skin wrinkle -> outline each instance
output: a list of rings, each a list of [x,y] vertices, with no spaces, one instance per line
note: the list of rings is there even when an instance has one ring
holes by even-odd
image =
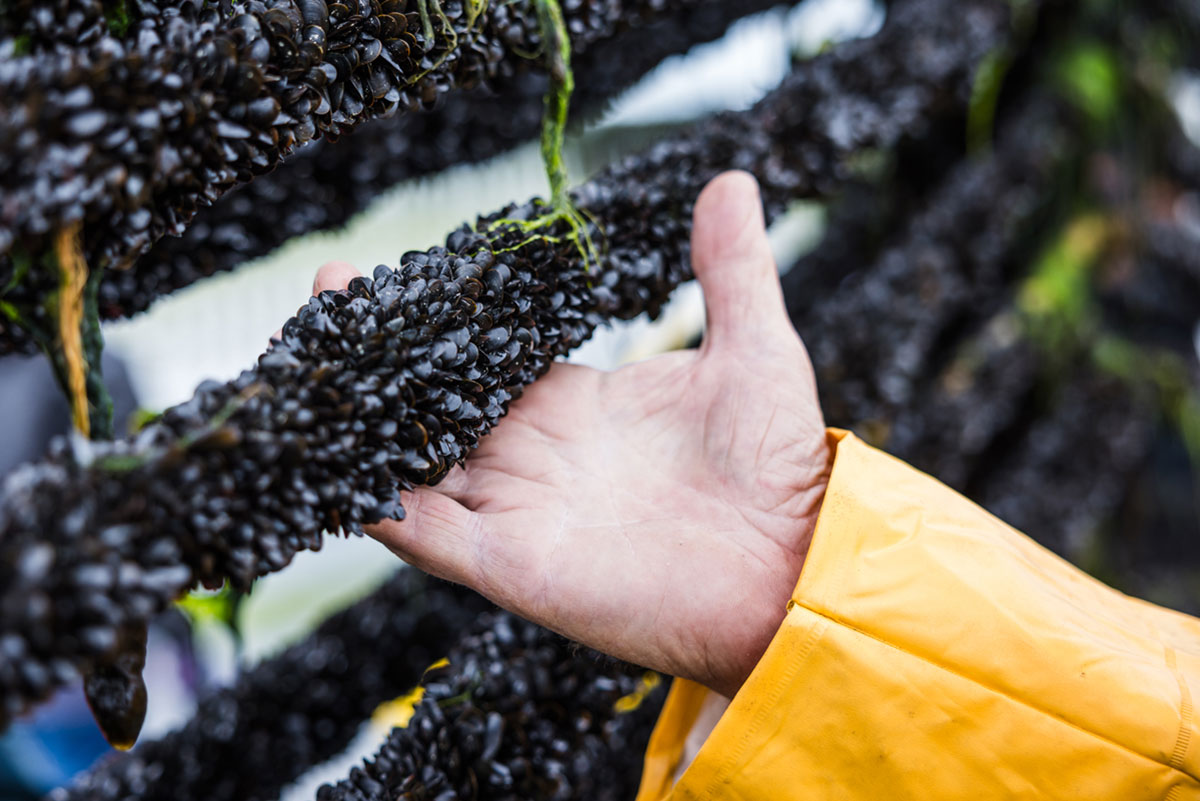
[[[738,451],[735,447],[738,431],[734,424],[726,425],[726,446],[722,454],[722,465],[723,469],[719,474],[721,483],[724,484],[740,482],[743,474],[735,460],[735,455]],[[740,402],[741,394],[735,394],[734,413],[728,419],[733,420],[741,419],[741,409],[744,404]]]
[[[538,617],[549,617],[545,612],[553,607],[553,587],[557,573],[553,568],[559,550],[565,539],[566,526],[560,526],[553,538],[549,549],[543,560],[542,579],[538,592],[534,596],[533,610],[538,610]]]
[[[663,612],[667,605],[668,596],[666,590],[667,586],[665,583],[658,586],[658,598],[655,610],[650,616],[650,625],[652,629],[662,629],[669,630],[669,626],[662,626],[663,616]]]
[[[708,452],[713,449],[708,443],[709,438],[713,436],[713,432],[716,427],[713,422],[714,416],[719,414],[716,402],[706,409],[703,424],[704,451]]]
[[[563,508],[558,525],[554,543],[543,567],[543,573],[540,591],[534,597],[534,616],[549,621],[552,616],[548,612],[553,609],[552,602],[554,595],[554,588],[558,573],[551,568],[559,545],[564,538],[568,529],[569,509]]]
[[[771,560],[750,549],[746,549],[747,553],[751,554],[762,566],[769,575],[774,572],[775,563]],[[765,541],[769,544],[776,546],[784,557],[795,557],[796,553],[793,548],[768,536]],[[736,513],[744,520],[747,526],[760,531],[765,529],[754,521],[751,517],[751,513],[742,509],[737,509]]]
[[[697,638],[697,646],[703,657],[704,676],[722,676],[741,671],[734,667],[742,659],[745,652],[745,646],[734,644],[719,648],[716,644],[722,642],[721,632],[713,632],[716,621],[710,621],[709,629]],[[713,686],[716,691],[730,698],[736,694],[736,688],[732,691],[725,687]],[[745,673],[750,673],[748,668]]]
[[[475,582],[474,586],[492,588],[485,566],[486,550],[484,543],[485,535],[483,521],[483,517],[477,514],[472,514],[467,539],[470,544],[472,556],[471,562],[474,566],[475,574]]]
[[[778,406],[773,406],[759,442],[758,446],[755,453],[754,464],[760,464],[764,462],[763,453],[772,437],[774,424],[779,411]]]
[[[629,552],[630,564],[635,563],[637,551],[632,538],[630,534],[628,525],[622,524],[620,530]],[[617,510],[616,505],[611,503],[611,493],[610,495],[610,504],[612,505],[614,513],[619,517],[619,513]]]
[[[514,477],[533,484],[542,486],[547,488],[554,489],[558,486],[556,482],[552,480],[554,476],[569,472],[569,468],[560,464],[553,467],[540,470],[537,474],[514,475]]]

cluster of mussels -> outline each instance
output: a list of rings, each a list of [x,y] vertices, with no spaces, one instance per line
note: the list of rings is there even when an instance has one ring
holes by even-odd
[[[631,798],[638,780],[637,758],[645,746],[664,694],[640,670],[570,646],[557,636],[507,615],[480,615],[491,607],[473,594],[404,569],[380,590],[327,620],[308,639],[243,675],[236,685],[204,699],[191,723],[159,740],[141,743],[133,753],[114,755],[50,797],[52,801],[98,801],[175,799],[269,801],[311,767],[343,751],[375,707],[410,692],[427,668],[448,654],[450,666],[425,674],[423,697],[406,729],[396,730],[378,759],[337,788],[324,788],[321,796],[354,797],[351,784],[365,791],[404,784],[405,791],[377,797],[435,797],[449,786],[478,788],[459,797]],[[499,791],[508,772],[508,794]]]
[[[90,46],[107,34],[109,29],[101,0],[51,0],[47,2],[35,2],[31,0],[14,0],[0,7],[0,54],[7,58],[25,54]]]
[[[907,132],[927,126],[932,116],[965,103],[974,64],[1007,36],[1007,4],[1003,0],[898,2],[879,36],[800,65],[781,87],[748,112],[718,116],[609,169],[577,191],[575,201],[594,221],[604,258],[589,264],[563,226],[530,236],[500,219],[536,218],[543,208],[537,200],[486,218],[449,236],[446,247],[403,256],[398,270],[383,268],[344,291],[317,296],[283,327],[282,339],[251,369],[227,384],[209,383],[131,440],[112,443],[57,442],[47,461],[20,469],[8,479],[0,503],[0,628],[15,656],[0,675],[3,719],[47,693],[79,666],[86,671],[115,657],[119,632],[146,619],[195,581],[245,586],[258,575],[284,567],[297,550],[318,547],[323,531],[353,530],[385,517],[401,517],[400,491],[439,479],[468,453],[523,389],[606,320],[657,312],[673,288],[687,277],[691,205],[704,184],[723,169],[746,168],[759,178],[770,215],[795,196],[827,191],[852,174],[845,161],[863,147],[889,148]],[[848,103],[860,125],[847,127]]]
[[[548,77],[541,71],[522,72],[499,85],[451,95],[430,112],[372,121],[337,142],[314,141],[273,172],[235,190],[212,207],[199,212],[183,237],[162,239],[129,270],[106,272],[100,288],[100,312],[106,318],[125,316],[147,308],[155,298],[265,254],[296,235],[340,226],[379,194],[397,183],[459,164],[481,161],[536,137],[541,125]],[[610,99],[666,57],[720,36],[735,19],[772,6],[777,0],[755,0],[734,5],[717,0],[704,0],[682,18],[660,20],[620,32],[602,47],[589,49],[572,61],[577,87],[572,99],[572,116],[592,116]],[[0,351],[21,344],[10,342],[0,333]]]
[[[806,340],[820,386],[839,385],[839,402],[824,402],[827,418],[885,431],[888,449],[907,456],[924,440],[936,440],[940,447],[924,449],[941,454],[938,476],[958,487],[966,480],[965,468],[950,465],[952,459],[971,460],[1007,422],[1003,416],[978,417],[967,430],[951,429],[922,411],[904,417],[895,414],[930,375],[935,374],[955,357],[956,337],[968,320],[987,321],[1009,297],[1012,281],[1026,269],[1030,254],[1022,248],[1039,241],[1039,226],[1048,220],[1055,181],[1076,162],[1070,157],[1070,115],[1046,97],[1013,111],[999,134],[992,157],[960,161],[901,226],[883,241],[880,252],[847,262],[861,267],[845,270],[833,292],[801,307],[798,292],[791,313],[799,332],[844,328],[850,333],[836,340],[813,338]],[[803,281],[808,268],[787,277],[788,284]],[[856,323],[867,319],[875,321],[870,327]]]
[[[113,755],[66,787],[51,794],[52,801],[116,801],[120,799],[214,801],[229,799],[272,801],[306,770],[342,752],[360,730],[362,723],[378,705],[400,696],[416,685],[425,669],[444,656],[492,605],[470,591],[403,569],[379,589],[323,622],[308,638],[245,672],[234,686],[218,690],[203,698],[192,721],[157,741],[142,742],[130,753]]]
[[[1119,379],[1087,366],[1068,372],[1020,425],[1007,432],[1014,440],[977,465],[972,490],[979,502],[1000,518],[1023,531],[1035,533],[1040,543],[1078,562],[1096,548],[1095,534],[1104,522],[1113,520],[1128,495],[1132,478],[1144,469],[1156,433],[1157,409],[1153,399]],[[1028,495],[1036,481],[1055,489]],[[1130,531],[1127,536],[1153,535],[1153,531]]]
[[[266,253],[291,238],[315,230],[339,227],[381,192],[402,181],[462,163],[482,160],[536,136],[541,124],[547,81],[542,71],[518,73],[496,90],[486,87],[449,96],[429,113],[396,116],[369,122],[338,142],[312,141],[270,174],[258,177],[197,214],[182,237],[163,237],[131,269],[106,271],[99,289],[99,311],[102,318],[122,317],[147,308],[155,298]],[[620,32],[601,50],[593,47],[573,62],[578,88],[571,103],[588,115],[666,56],[719,36],[734,19],[772,5],[776,0],[756,0],[736,6],[716,0],[702,0],[687,18],[662,20]],[[0,351],[33,352],[35,343],[23,328],[0,321]],[[31,309],[26,314],[36,317],[41,310]]]
[[[1151,214],[1129,209],[1126,200],[1113,204],[1118,213],[1136,222],[1137,245],[1141,251],[1136,267],[1111,278],[1099,293],[1105,318],[1141,339],[1151,341],[1174,350],[1187,351],[1194,347],[1196,312],[1200,307],[1200,190],[1200,180],[1191,188],[1184,186],[1174,202]],[[1127,198],[1142,190],[1137,187],[1121,186],[1122,198]]]
[[[373,759],[338,783],[320,788],[317,801],[387,801],[418,798],[592,800],[626,801],[635,795],[640,774],[637,759],[644,750],[664,692],[657,676],[577,647],[557,635],[507,613],[499,612],[481,619],[481,629],[469,635],[448,655],[448,665],[429,672],[422,683],[424,693],[407,727],[394,729]]]
[[[269,171],[297,147],[322,134],[334,138],[368,119],[429,106],[452,88],[468,88],[492,78],[502,82],[523,69],[542,41],[534,7],[540,0],[496,3],[443,0],[413,4],[405,0],[355,0],[350,5],[322,0],[253,0],[228,7],[189,0],[134,22],[124,36],[105,35],[85,46],[9,58],[0,63],[0,90],[8,109],[0,118],[0,253],[8,254],[6,273],[19,268],[26,255],[45,252],[53,233],[81,220],[87,263],[94,268],[124,268],[164,234],[180,235],[198,209],[211,204],[231,188]],[[618,27],[689,8],[698,0],[634,3],[595,0],[568,4],[566,21],[577,49],[611,36]]]

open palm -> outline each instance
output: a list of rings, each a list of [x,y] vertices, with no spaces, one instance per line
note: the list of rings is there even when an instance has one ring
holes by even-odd
[[[774,634],[804,559],[827,479],[829,452],[808,358],[785,313],[775,267],[766,240],[756,185],[748,175],[732,172],[713,181],[696,203],[693,243],[694,268],[706,296],[708,327],[701,349],[669,354],[609,373],[561,363],[530,388],[466,463],[434,488],[420,488],[405,499],[408,519],[376,525],[370,532],[406,560],[434,574],[473,587],[502,606],[606,653],[666,672],[698,680],[729,696],[738,689]],[[343,286],[354,273],[342,265],[329,265],[318,278],[319,289]]]

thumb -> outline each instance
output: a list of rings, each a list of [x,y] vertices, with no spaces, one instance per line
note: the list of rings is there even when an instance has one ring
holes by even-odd
[[[696,202],[693,214],[692,253],[693,270],[703,290],[707,315],[706,347],[734,347],[763,342],[764,337],[795,336],[785,310],[777,269],[766,235],[761,201],[756,180],[747,172],[733,171],[720,174],[704,188]]]

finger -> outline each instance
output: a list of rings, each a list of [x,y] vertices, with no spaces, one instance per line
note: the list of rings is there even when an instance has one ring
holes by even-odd
[[[431,488],[421,487],[403,496],[406,516],[403,521],[386,520],[366,528],[367,532],[412,565],[441,578],[477,588],[479,583],[478,554],[482,518],[445,494]]]
[[[321,291],[328,290],[344,289],[354,277],[361,275],[356,268],[347,262],[328,262],[319,269],[314,279],[311,294],[315,296]],[[270,338],[269,345],[282,339],[282,327],[274,332]]]
[[[755,179],[747,172],[734,171],[724,173],[711,181],[701,193],[695,205],[692,244],[693,268],[703,290],[707,315],[706,347],[736,346],[762,342],[764,337],[780,336],[795,337],[785,309],[777,270],[766,235],[760,195]]]
[[[439,493],[447,496],[454,500],[465,504],[470,490],[470,482],[466,467],[461,464],[452,468],[439,481],[429,486],[436,486]]]
[[[352,265],[346,262],[334,261],[323,265],[318,271],[314,280],[312,294],[315,295],[322,291],[345,289],[353,278],[361,276],[360,272]]]

